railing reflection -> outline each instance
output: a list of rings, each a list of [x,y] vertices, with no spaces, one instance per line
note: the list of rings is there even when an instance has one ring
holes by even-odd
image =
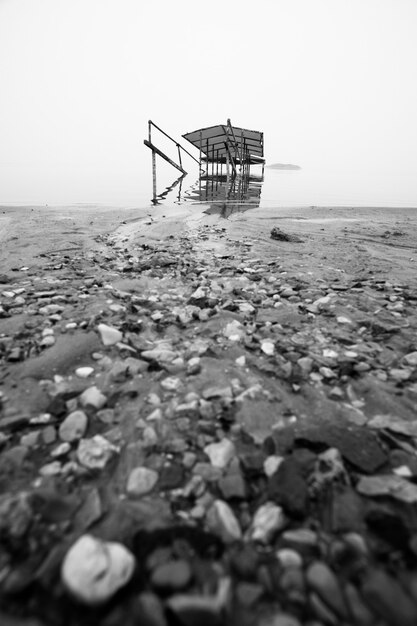
[[[158,205],[169,199],[174,200],[175,203],[190,202],[200,203],[209,205],[205,212],[209,214],[217,214],[221,217],[228,218],[232,213],[241,212],[260,206],[262,186],[264,179],[263,166],[259,174],[254,172],[234,175],[202,172],[195,183],[184,189],[185,175],[180,176],[161,193],[157,194],[155,188],[151,204]]]

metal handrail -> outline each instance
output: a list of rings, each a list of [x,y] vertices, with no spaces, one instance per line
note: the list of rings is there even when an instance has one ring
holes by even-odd
[[[149,127],[149,138],[150,136],[150,129],[151,125],[155,127],[158,130],[176,145],[178,149],[182,148],[181,149],[192,158],[195,162],[199,164],[199,161],[179,143],[171,137],[164,131],[151,120],[148,121]]]

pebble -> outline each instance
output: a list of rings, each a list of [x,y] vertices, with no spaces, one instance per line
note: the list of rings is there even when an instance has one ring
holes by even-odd
[[[88,419],[85,413],[80,409],[69,414],[60,425],[59,430],[59,436],[62,441],[69,442],[77,441],[83,437],[87,429],[88,423]]]
[[[282,508],[276,505],[272,502],[268,502],[259,507],[255,513],[250,530],[250,536],[252,540],[262,543],[267,544],[271,541],[275,534],[281,530],[286,526],[287,522]]]
[[[140,497],[152,491],[158,481],[159,475],[157,471],[144,467],[137,467],[131,471],[128,478],[126,490],[129,496]]]
[[[270,477],[271,476],[276,472],[283,461],[284,457],[274,455],[270,455],[272,456],[267,457],[264,462],[264,471],[266,475],[266,476]]]
[[[262,352],[268,356],[272,356],[274,354],[275,350],[275,343],[269,340],[265,340],[261,342],[261,348]]]
[[[104,346],[112,346],[122,341],[123,335],[119,330],[113,327],[107,325],[102,323],[97,326],[97,329],[100,335],[101,340]]]
[[[338,581],[333,571],[323,562],[319,561],[315,561],[306,569],[306,581],[310,588],[319,595],[322,600],[342,619],[347,619],[348,613],[345,601]]]
[[[64,443],[60,444],[55,448],[51,451],[51,456],[54,458],[64,456],[69,453],[71,449],[71,445],[67,442],[62,442]]]
[[[225,543],[230,543],[235,541],[239,541],[242,537],[241,529],[237,520],[230,506],[224,501],[218,499],[214,501],[212,506],[207,513],[206,521],[208,526],[214,533],[218,534]]]
[[[95,385],[86,389],[79,397],[79,401],[82,406],[86,408],[92,408],[98,410],[103,408],[107,402],[107,398]]]
[[[298,552],[292,549],[288,548],[283,548],[277,551],[276,556],[278,560],[283,567],[301,567],[303,563],[302,558]]]
[[[77,458],[80,464],[84,467],[91,470],[100,470],[104,468],[112,457],[118,452],[118,448],[109,442],[107,439],[100,435],[96,435],[90,439],[81,439],[77,449]]]
[[[135,559],[131,552],[122,544],[115,542],[104,542],[88,534],[80,537],[72,546],[67,553],[62,564],[61,573],[63,583],[66,589],[79,601],[85,604],[93,606],[107,602],[117,591],[128,583],[132,576],[135,568]]]
[[[417,351],[415,351],[405,355],[403,358],[404,363],[409,366],[413,367],[417,367]]]
[[[39,470],[39,474],[44,477],[56,476],[62,473],[62,466],[60,461],[53,461],[53,462],[43,465]]]
[[[189,563],[186,560],[181,559],[174,561],[170,561],[157,566],[153,571],[151,575],[151,584],[158,589],[174,591],[185,589],[189,584],[192,578],[192,571]]]
[[[75,375],[79,378],[83,379],[87,378],[93,374],[94,373],[94,369],[93,367],[83,366],[85,367],[80,367],[75,370]]]
[[[210,444],[205,447],[204,451],[209,458],[211,463],[214,467],[222,469],[226,467],[230,462],[235,455],[235,447],[232,441],[224,437],[220,442]]]

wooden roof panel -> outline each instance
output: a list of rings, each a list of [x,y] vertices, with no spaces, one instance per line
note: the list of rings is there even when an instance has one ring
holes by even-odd
[[[217,125],[200,129],[187,133],[181,136],[191,143],[206,156],[211,156],[213,151],[218,152],[220,156],[226,154],[227,150],[225,145],[227,141],[233,144],[234,140],[230,128],[226,125]],[[251,154],[263,157],[263,133],[259,131],[255,131],[241,128],[235,126],[231,126],[236,140],[238,151],[240,147],[242,141]]]

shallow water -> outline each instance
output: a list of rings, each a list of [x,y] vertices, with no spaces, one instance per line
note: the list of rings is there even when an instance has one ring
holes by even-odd
[[[234,212],[238,210],[246,210],[254,206],[263,208],[274,207],[329,206],[357,207],[362,206],[375,207],[412,208],[417,207],[417,181],[405,176],[400,180],[394,176],[380,177],[376,175],[358,173],[356,175],[340,172],[321,172],[312,168],[296,170],[276,170],[265,168],[263,180],[251,180],[245,193],[239,193],[238,184],[227,195],[226,182],[216,183],[212,181],[203,181],[202,185],[190,174],[169,191],[170,181],[163,187],[166,178],[161,177],[158,182],[158,194],[163,196],[159,201],[163,204],[189,202],[208,202],[214,211],[222,206]],[[261,174],[261,170],[253,168],[255,174]],[[150,193],[152,182],[150,178],[148,184]]]
[[[296,170],[284,170],[265,168],[263,180],[251,182],[246,194],[227,193],[225,181],[219,185],[206,183],[202,190],[198,177],[198,166],[194,164],[188,168],[190,173],[181,179],[176,176],[177,170],[158,159],[156,175],[158,203],[168,206],[185,203],[206,202],[218,213],[219,202],[225,206],[225,212],[248,209],[254,206],[267,207],[346,206],[359,207],[417,207],[417,177],[411,172],[349,170],[333,166],[329,167],[307,164]],[[133,172],[125,172],[122,179],[117,172],[97,172],[94,176],[85,172],[81,178],[76,171],[68,173],[58,169],[50,172],[47,179],[34,168],[30,172],[2,170],[4,177],[0,186],[0,205],[29,205],[46,206],[103,205],[146,208],[152,206],[153,188],[151,158]],[[252,167],[252,174],[261,175],[261,167]]]

